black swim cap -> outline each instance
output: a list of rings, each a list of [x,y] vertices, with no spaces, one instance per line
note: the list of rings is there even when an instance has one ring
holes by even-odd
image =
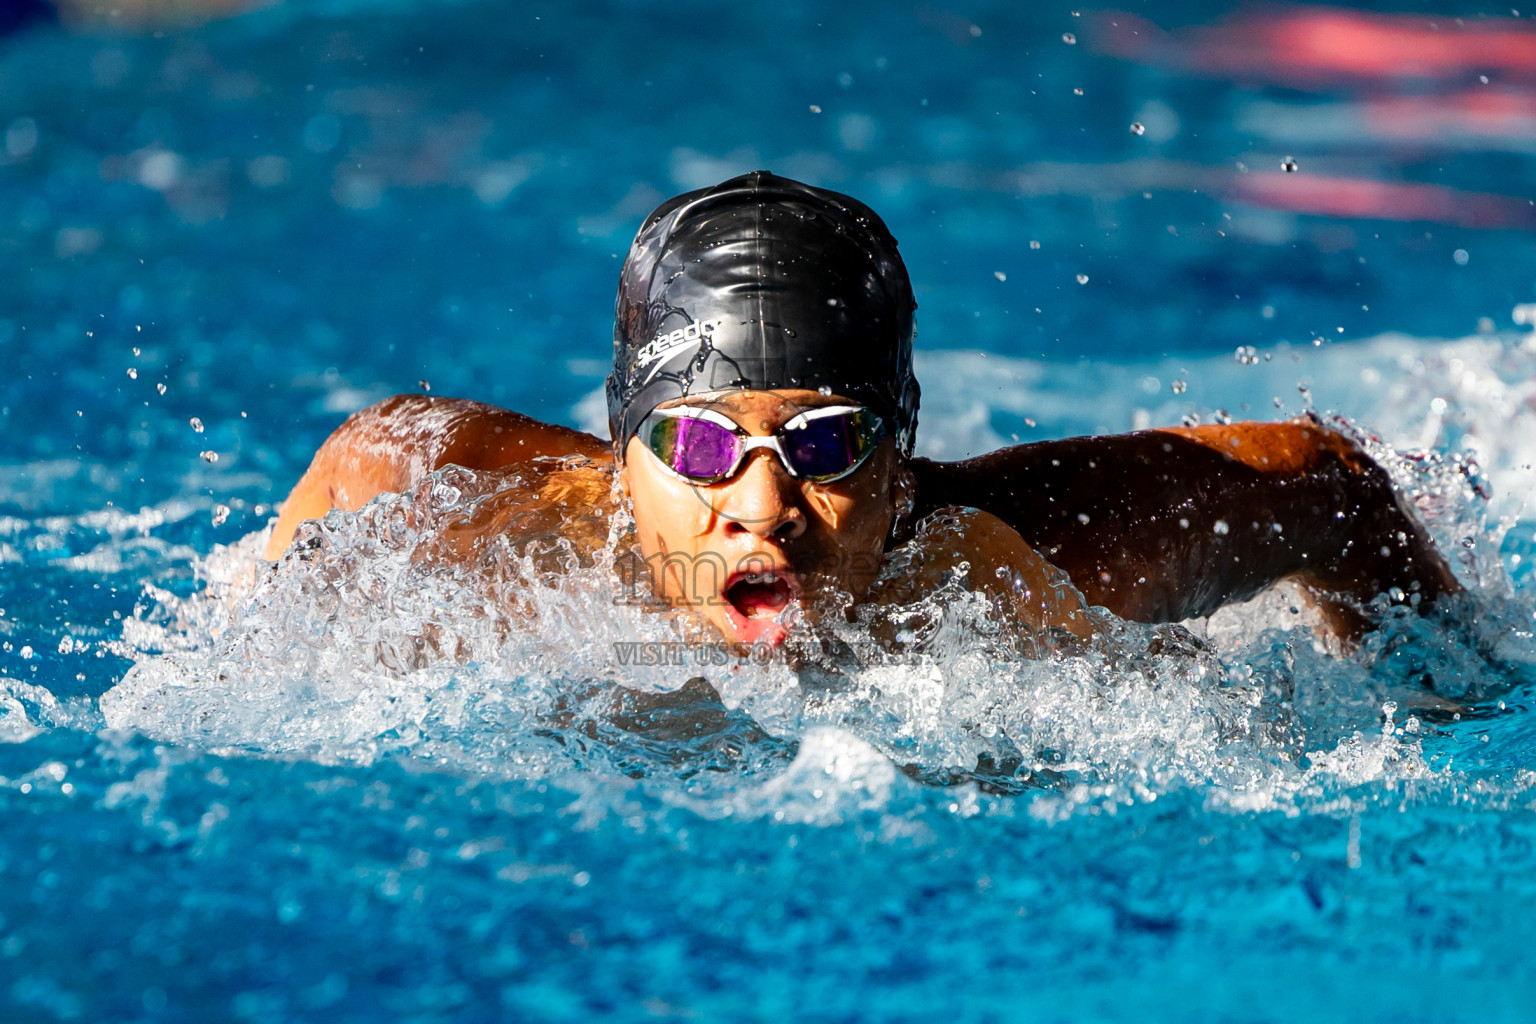
[[[635,238],[621,272],[614,335],[614,369],[607,382],[610,428],[620,453],[643,419],[659,405],[682,396],[736,389],[824,388],[862,403],[883,417],[903,454],[911,454],[920,391],[911,370],[915,301],[895,240],[875,212],[848,196],[759,171],[668,200],[648,217]]]

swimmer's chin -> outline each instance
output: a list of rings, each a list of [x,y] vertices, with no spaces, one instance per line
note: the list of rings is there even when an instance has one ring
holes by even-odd
[[[727,641],[734,644],[758,646],[763,645],[772,648],[778,648],[788,636],[788,631],[784,625],[776,619],[743,618],[732,609],[727,609],[727,626],[722,631]]]

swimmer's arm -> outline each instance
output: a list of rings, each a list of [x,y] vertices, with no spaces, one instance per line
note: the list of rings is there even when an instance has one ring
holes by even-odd
[[[990,510],[1071,577],[1089,600],[1132,620],[1169,621],[1208,614],[1226,602],[1245,599],[1284,577],[1297,578],[1325,601],[1325,610],[1336,616],[1394,587],[1427,603],[1460,588],[1419,524],[1404,513],[1384,471],[1341,434],[1307,419],[1276,424],[1247,423],[1158,430],[1021,445],[955,464],[915,460],[919,513],[946,505],[968,505]],[[1364,622],[1335,622],[1342,632],[1358,632]]]
[[[608,444],[591,435],[470,400],[420,395],[402,395],[381,401],[352,415],[321,445],[309,467],[282,506],[264,555],[271,561],[281,557],[301,522],[320,517],[332,509],[357,509],[381,493],[407,490],[429,473],[451,463],[475,470],[497,470],[541,456],[582,455],[599,461],[611,458]]]

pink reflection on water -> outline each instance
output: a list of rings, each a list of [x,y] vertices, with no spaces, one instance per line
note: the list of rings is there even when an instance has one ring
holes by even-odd
[[[1216,24],[1167,32],[1141,16],[1120,11],[1102,13],[1094,21],[1093,45],[1102,52],[1142,62],[1250,81],[1269,82],[1297,87],[1332,87],[1352,80],[1452,79],[1482,74],[1506,80],[1536,81],[1536,25],[1513,18],[1490,18],[1471,21],[1412,14],[1378,14],[1339,8],[1279,7],[1238,16]]]
[[[1382,14],[1348,9],[1276,5],[1208,24],[1167,31],[1138,15],[1113,10],[1093,17],[1087,42],[1101,52],[1175,71],[1251,84],[1357,94],[1357,98],[1310,104],[1255,102],[1245,111],[1246,130],[1296,148],[1340,146],[1357,152],[1363,144],[1408,143],[1422,151],[1460,149],[1536,152],[1536,25],[1510,17],[1467,20],[1416,14]],[[1527,197],[1467,191],[1437,184],[1396,181],[1310,168],[1304,159],[1299,173],[1197,174],[1214,194],[1260,206],[1318,216],[1434,222],[1476,228],[1536,228],[1536,206]],[[1421,91],[1436,83],[1445,91],[1438,95]],[[1419,94],[1398,94],[1399,88],[1410,84]],[[1380,172],[1391,178],[1390,158]]]
[[[1334,217],[1435,222],[1473,228],[1536,228],[1536,206],[1525,199],[1512,196],[1458,190],[1430,184],[1388,182],[1356,177],[1305,175],[1269,172],[1232,176],[1217,189],[1241,201],[1301,213]]]

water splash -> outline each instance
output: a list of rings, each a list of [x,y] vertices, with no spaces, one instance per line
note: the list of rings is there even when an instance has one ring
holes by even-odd
[[[1497,557],[1472,552],[1460,571],[1470,593],[1464,603],[1430,619],[1384,603],[1384,626],[1355,653],[1333,651],[1306,626],[1297,594],[1282,589],[1188,625],[1142,626],[1096,611],[1097,640],[1026,636],[959,572],[935,591],[903,604],[866,607],[790,644],[791,658],[773,663],[639,665],[616,657],[617,645],[696,641],[677,621],[628,599],[614,576],[615,554],[626,543],[624,514],[609,501],[576,515],[530,498],[572,466],[547,459],[510,473],[477,474],[452,466],[412,490],[306,526],[280,564],[259,562],[260,534],[198,560],[202,589],[185,597],[159,588],[123,637],[141,656],[122,682],[99,699],[106,724],[199,749],[353,764],[399,759],[457,773],[515,779],[651,777],[701,815],[790,813],[808,821],[899,793],[897,770],[923,783],[1041,794],[1043,816],[1200,787],[1214,805],[1240,809],[1321,805],[1365,779],[1426,779],[1436,772],[1423,744],[1471,702],[1512,687],[1504,664],[1529,665],[1528,648],[1477,628],[1492,609],[1517,607]],[[1362,435],[1436,535],[1485,537],[1485,501],[1464,466],[1416,453],[1400,454]],[[844,750],[808,812],[800,779],[816,779],[829,749]],[[1416,730],[1380,729],[1387,704],[1415,714]],[[902,574],[910,549],[896,549],[886,574]]]

